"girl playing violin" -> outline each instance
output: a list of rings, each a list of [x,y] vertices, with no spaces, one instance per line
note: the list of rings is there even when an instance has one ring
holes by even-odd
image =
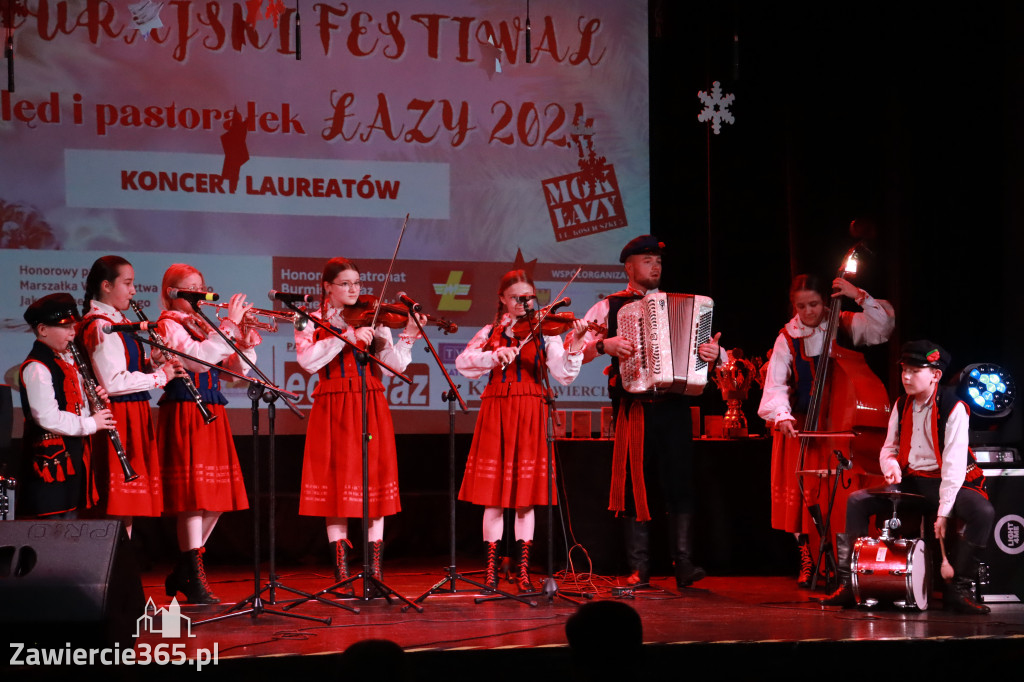
[[[182,592],[189,603],[209,604],[221,601],[212,592],[206,578],[203,556],[206,543],[222,512],[249,508],[242,473],[224,406],[227,402],[220,390],[219,371],[183,358],[183,364],[212,421],[207,423],[195,398],[187,388],[183,378],[169,382],[161,399],[158,419],[165,497],[164,511],[177,516],[177,537],[180,553],[177,565],[164,582],[168,598]],[[236,372],[246,373],[249,368],[215,330],[194,313],[190,301],[171,297],[171,289],[206,292],[203,275],[189,264],[174,264],[164,273],[161,290],[161,302],[164,309],[158,322],[158,335],[166,346],[210,363],[219,363]],[[240,324],[251,304],[245,303],[245,295],[239,293],[232,297],[227,307],[227,317],[220,322],[220,329],[255,362],[254,346],[262,340],[254,329],[243,335]]]
[[[162,388],[171,380],[185,373],[179,362],[169,360],[155,368],[146,356],[143,344],[124,333],[104,333],[102,329],[106,324],[125,324],[129,322],[122,311],[127,310],[135,293],[133,267],[125,258],[109,255],[96,259],[87,276],[84,303],[86,311],[79,336],[88,355],[98,382],[106,391],[121,440],[132,467],[139,477],[127,483],[109,437],[94,435],[90,475],[98,489],[98,495],[89,498],[108,516],[121,518],[130,537],[133,516],[160,516],[163,511],[163,493],[158,449],[149,401],[149,390]]]
[[[772,528],[795,534],[802,561],[797,583],[802,587],[810,587],[813,567],[807,533],[810,524],[801,495],[797,474],[800,444],[797,434],[808,409],[816,361],[821,352],[827,324],[829,296],[818,278],[812,275],[798,275],[791,284],[790,299],[795,315],[780,331],[767,366],[762,399],[758,411],[759,416],[775,426],[771,472]],[[857,313],[843,312],[840,318],[841,332],[855,346],[879,345],[889,339],[894,327],[893,309],[887,302],[876,300],[846,279],[840,277],[833,280],[832,300],[843,296],[853,299],[864,311]],[[804,469],[814,468],[812,463],[804,462]]]
[[[411,360],[411,348],[420,333],[411,315],[396,344],[388,327],[351,326],[345,319],[345,310],[358,306],[362,285],[358,267],[350,261],[333,257],[325,266],[322,279],[323,292],[320,310],[311,314],[341,334],[341,340],[311,324],[295,332],[298,362],[305,371],[319,374],[319,381],[314,391],[304,454],[299,514],[325,517],[327,534],[335,567],[335,581],[348,579],[348,556],[352,546],[347,533],[347,518],[361,517],[364,491],[369,497],[369,529],[364,529],[370,543],[372,576],[380,580],[382,573],[383,519],[400,511],[394,430],[382,383],[374,364],[363,365],[357,362],[355,351],[370,348],[382,362],[402,372]],[[361,376],[365,367],[372,369],[366,377],[368,428],[373,437],[368,441],[368,470],[369,490],[362,491],[362,421]]]
[[[516,509],[515,534],[519,550],[517,583],[521,592],[533,590],[529,575],[529,554],[534,534],[534,505],[548,503],[548,455],[546,441],[546,414],[541,377],[544,367],[550,376],[563,385],[571,383],[580,371],[586,322],[578,319],[573,324],[576,341],[566,350],[559,335],[544,335],[541,344],[532,338],[521,345],[510,332],[510,327],[526,315],[526,303],[536,300],[534,283],[524,270],[513,270],[504,275],[498,287],[498,307],[494,322],[479,331],[455,361],[461,375],[474,379],[489,373],[489,382],[484,391],[459,499],[484,506],[483,529],[486,557],[486,586],[496,590],[498,579],[498,545],[504,530],[503,508]]]

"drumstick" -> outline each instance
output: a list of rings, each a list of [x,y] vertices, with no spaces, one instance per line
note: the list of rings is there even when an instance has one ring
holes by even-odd
[[[942,560],[940,569],[940,573],[943,579],[947,581],[951,580],[955,576],[955,571],[948,560],[943,539],[939,537],[940,548]]]

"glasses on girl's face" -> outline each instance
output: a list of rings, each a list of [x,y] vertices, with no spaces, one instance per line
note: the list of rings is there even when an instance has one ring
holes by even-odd
[[[329,282],[328,284],[342,288],[352,290],[361,290],[363,286],[361,281],[343,281],[339,282]]]

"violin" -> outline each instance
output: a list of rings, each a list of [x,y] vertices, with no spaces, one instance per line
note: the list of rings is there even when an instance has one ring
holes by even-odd
[[[578,319],[570,312],[552,312],[543,317],[540,323],[540,333],[545,336],[560,335],[570,330]],[[536,316],[525,316],[515,321],[511,327],[512,335],[519,340],[523,340],[529,337],[534,331]],[[607,326],[592,322],[587,322],[587,330],[602,334],[607,334]]]
[[[359,296],[355,304],[343,307],[342,316],[346,323],[353,327],[365,327],[373,323],[375,316],[378,324],[393,329],[405,328],[409,319],[409,310],[405,305],[397,304],[379,303],[378,299],[371,295],[366,294]],[[446,319],[425,315],[429,324],[435,325],[446,334],[456,333],[458,329],[458,325]]]
[[[543,308],[539,311],[527,315],[516,320],[510,327],[513,337],[521,343],[515,350],[515,354],[539,331],[541,335],[546,336],[560,335],[571,329],[578,320],[571,312],[553,312],[559,307],[569,304],[570,298],[563,298]],[[607,334],[607,327],[594,322],[587,322],[587,329],[602,334]],[[502,371],[508,366],[509,362],[502,362]]]

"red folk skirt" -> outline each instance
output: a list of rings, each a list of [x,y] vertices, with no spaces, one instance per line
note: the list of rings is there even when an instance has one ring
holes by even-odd
[[[465,473],[459,495],[460,500],[491,507],[522,508],[548,504],[548,454],[546,442],[546,425],[547,413],[541,386],[531,382],[489,383],[484,391]]]
[[[92,450],[90,460],[90,506],[109,516],[160,516],[164,506],[159,453],[149,401],[112,402],[111,407],[123,447],[132,468],[140,476],[132,482],[126,482],[123,470],[106,430],[101,430],[92,436]]]
[[[225,407],[219,404],[208,404],[209,411],[218,418],[206,425],[196,403],[178,401],[163,403],[159,409],[159,434],[165,502],[164,511],[170,513],[193,511],[233,511],[249,508],[241,467],[235,448]]]
[[[363,503],[361,381],[356,377],[320,380],[316,388],[306,436],[299,507],[300,515],[327,517],[361,517]],[[397,457],[392,419],[380,380],[372,376],[367,379],[368,430],[371,437],[368,444],[369,518],[375,518],[396,514],[400,510]]]

